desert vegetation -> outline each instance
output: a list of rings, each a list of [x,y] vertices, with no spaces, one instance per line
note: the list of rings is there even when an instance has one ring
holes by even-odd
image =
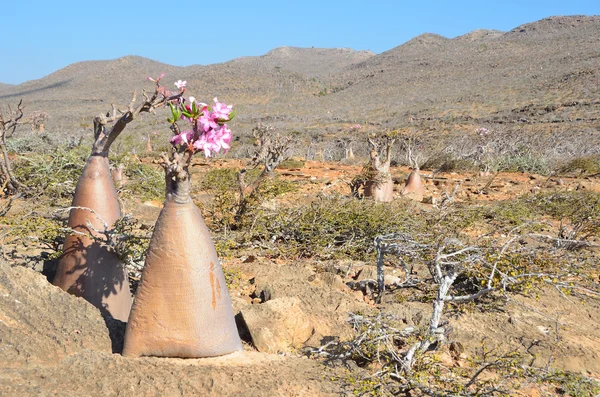
[[[120,112],[116,106],[106,115],[110,79],[95,77],[98,99],[79,103],[72,113],[69,96],[60,85],[49,92],[46,108],[18,87],[0,87],[0,104],[8,102],[2,115],[0,237],[3,259],[0,292],[8,297],[29,273],[38,272],[42,290],[61,274],[61,264],[83,225],[92,226],[88,242],[110,252],[121,275],[120,293],[137,296],[131,316],[112,313],[109,306],[96,302],[100,326],[82,320],[76,338],[104,333],[111,352],[130,356],[209,357],[243,349],[247,362],[235,355],[217,362],[215,372],[195,372],[207,365],[193,360],[181,365],[189,379],[173,381],[174,362],[105,355],[98,342],[62,342],[65,353],[51,353],[63,360],[76,359],[79,367],[67,382],[90,365],[137,375],[140,367],[156,378],[133,387],[140,392],[170,394],[160,383],[199,394],[214,386],[190,379],[214,376],[222,393],[240,393],[239,385],[213,374],[233,368],[249,368],[242,384],[259,372],[265,395],[488,396],[515,395],[597,396],[600,392],[600,273],[600,113],[597,101],[598,40],[581,40],[584,31],[600,31],[600,21],[593,17],[558,17],[508,31],[451,39],[426,34],[383,54],[330,52],[331,75],[311,64],[311,49],[277,49],[261,58],[247,58],[201,69],[169,67],[134,57],[72,65],[71,69],[114,74],[111,86],[126,91],[134,84],[117,71],[121,67],[138,71],[137,83],[164,70],[165,77],[153,78],[155,92]],[[26,365],[37,366],[29,329],[13,320],[23,315],[11,303],[0,303],[0,334],[5,353],[17,363],[0,376],[0,385],[10,394],[31,393],[31,387],[50,387],[38,376],[29,387],[11,379],[34,379]],[[212,80],[221,82],[219,97],[236,104],[234,135],[222,128],[232,109],[214,99],[224,116],[213,120],[223,139],[207,145],[197,123],[205,109],[180,88],[171,94],[160,87],[181,75],[195,91],[213,93]],[[90,159],[102,159],[102,175],[109,187],[97,204],[75,202]],[[221,311],[216,322],[179,328],[210,304]],[[26,320],[41,340],[69,322]],[[199,259],[206,270],[187,271],[198,278],[187,280],[176,273],[183,262],[193,267]],[[57,83],[70,71],[63,70],[25,87]],[[94,317],[86,306],[69,306],[73,316]],[[131,386],[125,378],[118,378],[105,392]],[[157,324],[152,316],[157,310],[176,314]],[[64,364],[45,364],[48,378]],[[559,41],[573,50],[550,53]],[[101,213],[109,197],[115,215]],[[206,284],[219,287],[195,293],[196,286]],[[209,343],[227,333],[221,347]],[[222,151],[228,152],[206,157],[192,154]],[[168,343],[173,333],[181,336],[175,345]],[[192,130],[178,127],[193,119]],[[69,213],[85,218],[74,223]],[[543,58],[543,68],[531,66]],[[471,55],[477,62],[461,63]]]

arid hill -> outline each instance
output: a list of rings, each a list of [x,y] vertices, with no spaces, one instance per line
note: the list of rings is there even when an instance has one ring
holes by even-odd
[[[207,101],[215,96],[238,107],[236,131],[247,134],[258,121],[267,122],[285,130],[305,132],[311,136],[341,135],[351,123],[373,124],[376,128],[406,128],[416,121],[424,128],[458,134],[483,124],[518,132],[524,129],[537,134],[562,134],[568,138],[574,133],[596,134],[600,113],[600,16],[557,16],[522,25],[508,32],[479,30],[451,39],[434,34],[424,34],[381,54],[343,49],[280,47],[262,56],[238,58],[228,62],[204,66],[175,67],[132,55],[109,61],[91,61],[76,63],[43,78],[14,86],[0,85],[0,105],[7,105],[23,98],[28,104],[28,110],[45,110],[52,116],[47,131],[86,134],[93,116],[110,109],[110,103],[127,104],[133,91],[153,87],[144,78],[166,72],[165,81],[168,87],[177,79],[187,80],[191,92]]]
[[[251,68],[261,68],[270,67],[276,69],[282,69],[302,74],[311,77],[327,77],[332,76],[347,67],[356,63],[364,61],[376,55],[370,51],[357,51],[347,48],[336,49],[318,48],[279,47],[264,55],[256,57],[244,57],[235,59],[231,62],[241,64]]]

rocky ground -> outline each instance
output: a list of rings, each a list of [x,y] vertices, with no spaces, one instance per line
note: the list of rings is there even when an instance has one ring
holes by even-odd
[[[197,395],[223,396],[228,395],[251,396],[326,396],[339,395],[341,388],[338,383],[330,381],[339,375],[339,371],[332,370],[312,360],[292,355],[261,353],[247,345],[245,351],[224,357],[205,359],[169,359],[151,358],[127,359],[114,352],[111,337],[119,339],[119,324],[107,323],[95,308],[82,299],[73,297],[48,283],[44,276],[32,270],[0,263],[0,396],[73,396],[77,395],[96,396],[166,396]]]
[[[431,304],[403,300],[393,291],[385,295],[381,304],[375,304],[370,295],[348,287],[354,283],[375,278],[374,262],[272,258],[258,250],[223,259],[223,268],[236,271],[236,280],[230,289],[239,331],[244,343],[244,351],[225,357],[202,359],[124,358],[120,354],[124,324],[101,316],[95,308],[82,299],[72,297],[49,283],[44,275],[15,263],[0,262],[0,396],[48,396],[52,395],[129,396],[237,395],[242,396],[328,396],[353,394],[350,378],[358,371],[354,363],[328,363],[305,354],[336,338],[349,339],[354,333],[346,321],[350,313],[384,313],[392,315],[407,326],[425,325],[430,320]],[[442,349],[439,357],[447,366],[460,368],[473,356],[483,340],[507,350],[531,348],[533,365],[577,372],[600,380],[600,302],[596,299],[569,298],[550,288],[537,298],[517,295],[499,310],[482,311],[473,310],[448,316],[452,340],[465,348],[458,356]],[[456,200],[475,201],[502,200],[545,189],[600,190],[599,180],[571,177],[553,178],[519,174],[499,174],[495,176],[450,173],[434,175],[425,171],[427,193],[416,205],[430,209],[444,192],[450,192],[459,181],[462,185]],[[360,170],[358,165],[308,162],[300,169],[281,170],[282,177],[306,182],[296,200],[348,189],[343,181]],[[151,219],[159,212],[159,203],[147,202],[132,208],[137,215]],[[524,384],[518,395],[553,395],[550,390]],[[408,173],[407,168],[394,168],[393,172],[399,186]],[[400,276],[399,270],[386,269],[389,281]],[[223,162],[219,166],[235,166],[235,162]]]

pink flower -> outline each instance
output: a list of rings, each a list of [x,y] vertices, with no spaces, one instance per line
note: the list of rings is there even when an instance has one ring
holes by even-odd
[[[230,129],[228,127],[225,123],[215,135],[215,140],[214,138],[215,143],[219,145],[220,148],[224,149],[225,153],[230,149],[230,145],[229,144],[232,138],[232,133]]]
[[[207,132],[212,129],[216,129],[219,128],[218,123],[217,125],[216,118],[214,112],[209,112],[207,107],[206,105],[203,109],[203,113],[198,119],[198,123],[201,128],[206,132]]]
[[[225,122],[230,120],[234,113],[231,105],[219,102],[215,96],[214,100],[215,104],[211,110],[208,105],[204,103],[197,102],[196,98],[190,96],[185,100],[180,94],[176,106],[170,105],[174,118],[179,118],[186,119],[192,123],[192,128],[182,132],[172,137],[170,141],[178,150],[184,150],[189,153],[194,153],[198,151],[202,151],[206,157],[210,157],[214,154],[222,151],[226,152],[231,149],[230,144],[232,138],[232,132]],[[186,82],[179,80],[175,84],[181,91],[181,93],[185,92],[185,86]],[[187,117],[182,113],[190,114],[192,116]]]
[[[172,145],[176,145],[189,144],[192,140],[194,136],[194,131],[192,130],[186,130],[177,135],[173,136],[170,141]]]
[[[215,116],[215,119],[220,120],[229,120],[229,114],[231,113],[232,109],[232,105],[227,105],[224,103],[218,102],[218,101],[217,97],[214,98],[215,104],[213,108],[213,112]]]
[[[214,131],[211,130],[209,133],[202,134],[199,140],[195,141],[193,145],[194,149],[199,150],[203,150],[205,157],[210,157],[213,150],[216,154],[220,149],[219,145],[215,142],[214,137]]]

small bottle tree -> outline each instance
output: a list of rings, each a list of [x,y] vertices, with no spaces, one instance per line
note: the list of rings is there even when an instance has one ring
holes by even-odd
[[[425,192],[425,188],[420,175],[419,154],[415,154],[415,133],[413,131],[407,135],[403,136],[402,144],[406,152],[406,161],[411,168],[411,172],[406,180],[405,185],[401,191],[401,195],[411,197],[419,201],[422,199]]]
[[[170,104],[171,116],[168,121],[175,136],[171,139],[172,149],[168,156],[164,155],[161,164],[165,170],[166,186],[166,200],[156,223],[147,254],[144,268],[126,329],[123,356],[201,357],[219,356],[242,349],[224,276],[212,239],[199,210],[191,199],[189,166],[193,156],[201,152],[207,157],[222,150],[227,151],[232,137],[231,131],[226,123],[235,117],[231,107],[214,98],[215,104],[211,107],[191,97],[181,99]],[[184,94],[186,82],[179,81],[175,84]],[[186,124],[186,129],[182,131],[179,123]]]
[[[369,156],[369,164],[363,171],[366,177],[364,184],[364,196],[373,198],[376,202],[389,202],[393,201],[393,182],[390,171],[391,159],[391,149],[395,141],[391,134],[385,134],[379,137],[369,136],[367,140],[371,148]]]

